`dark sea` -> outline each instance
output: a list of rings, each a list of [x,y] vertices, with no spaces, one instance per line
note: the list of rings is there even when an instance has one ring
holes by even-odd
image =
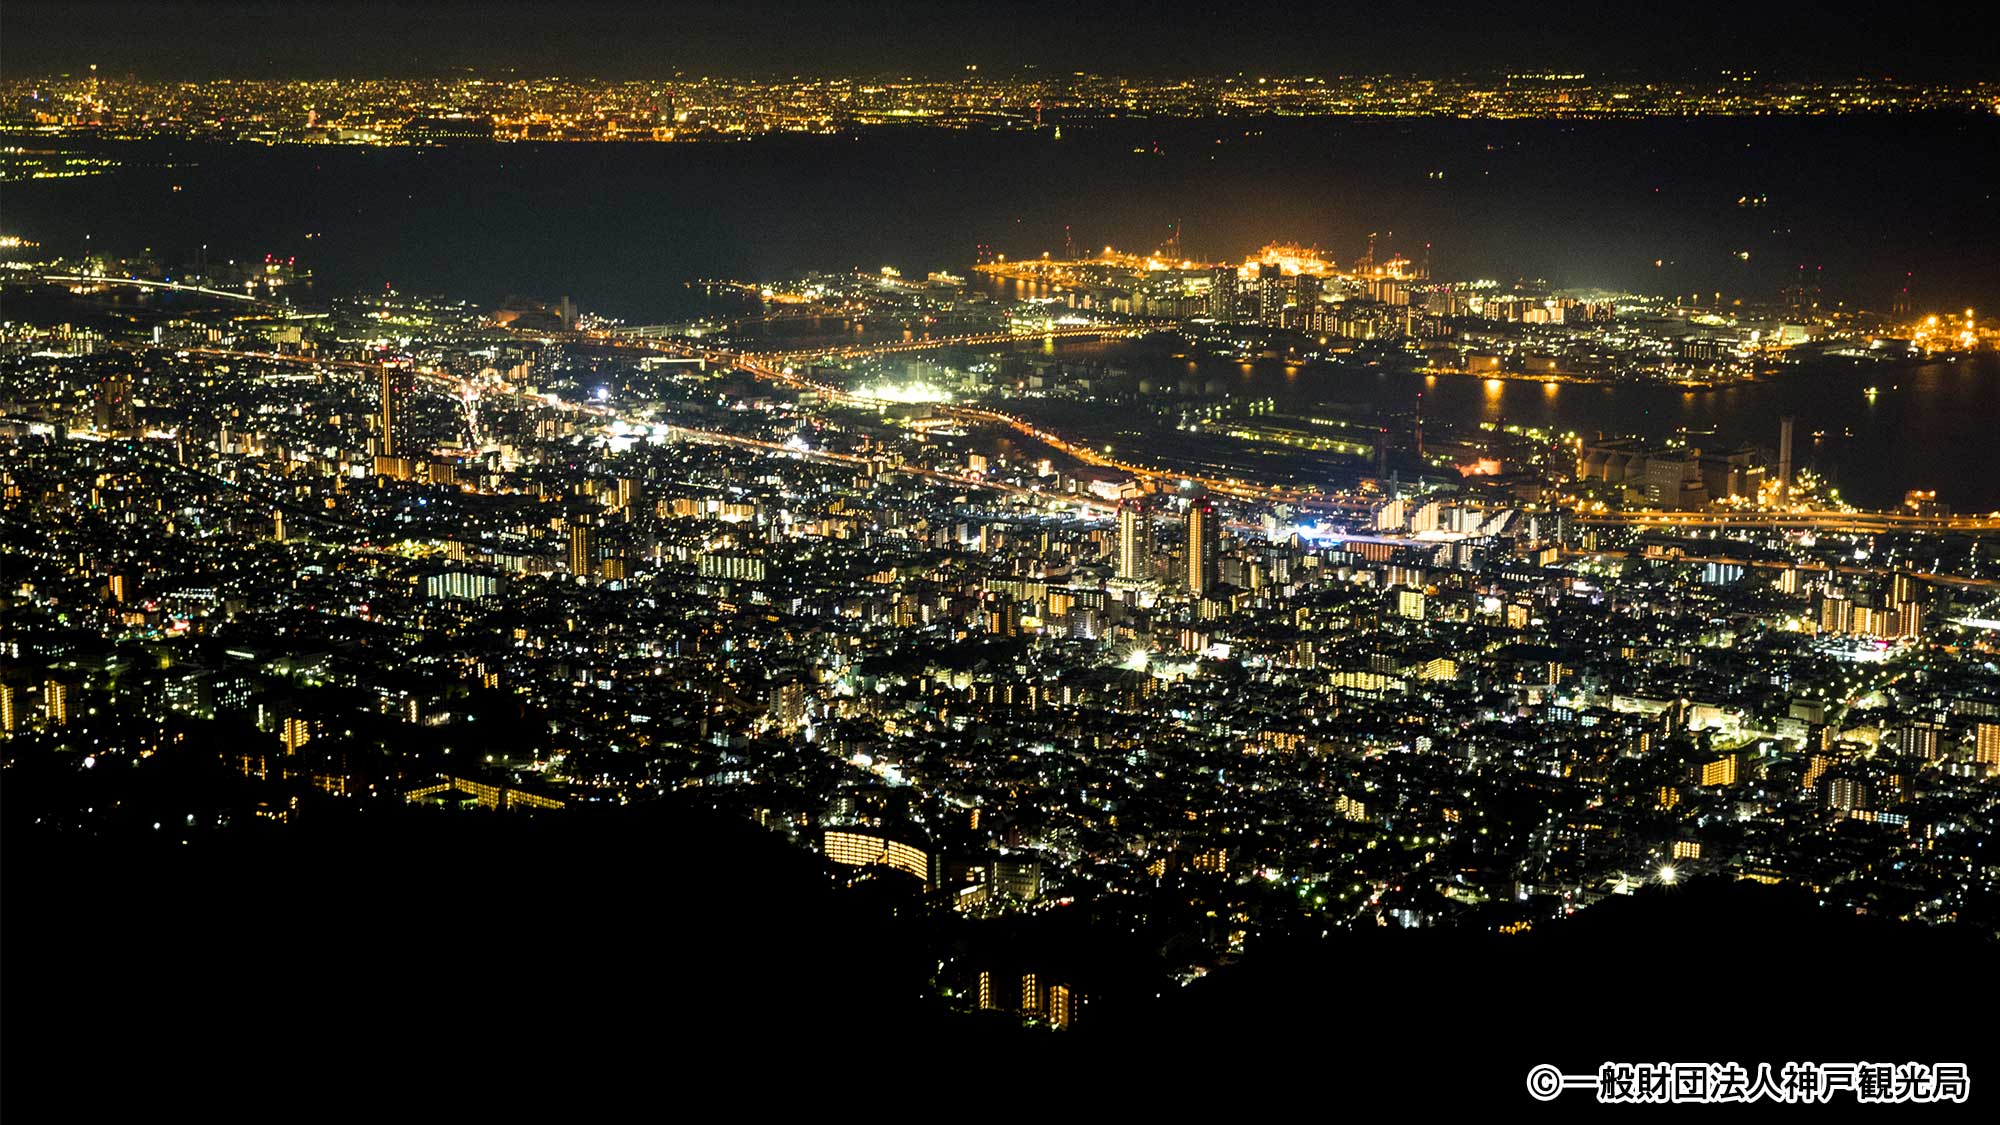
[[[296,255],[331,293],[385,284],[494,301],[511,293],[572,294],[582,307],[637,321],[668,319],[688,307],[683,282],[706,277],[761,278],[850,267],[964,271],[983,244],[1014,256],[1062,250],[1066,226],[1079,248],[1153,249],[1179,224],[1189,256],[1237,259],[1270,239],[1320,245],[1343,262],[1357,257],[1373,231],[1382,250],[1419,258],[1428,243],[1435,275],[1456,278],[1543,278],[1562,286],[1772,297],[1805,267],[1828,300],[1882,309],[1908,281],[1919,304],[1946,310],[2000,302],[2000,115],[1653,120],[1620,122],[1278,119],[1220,124],[1126,122],[1025,134],[894,128],[842,137],[778,136],[743,142],[671,144],[474,145],[434,149],[270,148],[159,144],[108,146],[127,166],[111,176],[7,185],[0,224],[53,250],[136,254],[148,247],[170,264],[191,261],[205,242],[212,258]]]
[[[9,184],[0,195],[0,232],[34,239],[56,253],[152,254],[171,267],[193,261],[292,256],[315,273],[318,297],[387,286],[496,302],[509,296],[574,297],[580,307],[637,323],[672,321],[703,310],[699,278],[766,279],[843,268],[966,271],[983,246],[1017,257],[1076,246],[1154,249],[1178,227],[1186,256],[1231,259],[1275,239],[1320,246],[1341,262],[1357,258],[1372,231],[1379,251],[1428,260],[1439,278],[1542,279],[1559,286],[1768,300],[1803,277],[1828,304],[1886,310],[1905,287],[1921,310],[2000,309],[2000,116],[1698,119],[1609,122],[1270,119],[1190,124],[1132,120],[1027,133],[902,129],[694,144],[472,145],[431,149],[261,148],[159,143],[96,146],[124,163],[108,176]],[[1444,380],[1426,390],[1426,413],[1462,420],[1489,418],[1588,432],[1714,431],[1716,441],[1774,444],[1778,415],[1799,413],[1803,433],[1820,432],[1816,455],[1856,501],[1894,503],[1905,488],[1933,487],[1958,508],[2000,508],[2000,373],[1987,361],[1841,371],[1689,396],[1670,390]],[[1408,409],[1417,388],[1403,376],[1316,369],[1301,377],[1262,367],[1228,373],[1245,392]]]
[[[1192,379],[1199,387],[1221,386],[1225,396],[1273,400],[1283,412],[1305,412],[1316,406],[1336,406],[1350,413],[1411,416],[1419,409],[1434,432],[1489,422],[1583,437],[1638,435],[1652,439],[1682,438],[1699,449],[1726,449],[1749,445],[1775,451],[1783,416],[1794,416],[1797,464],[1824,477],[1851,503],[1870,508],[1894,507],[1910,489],[1934,489],[1942,502],[1961,512],[2000,511],[2000,357],[1990,352],[1954,360],[1885,363],[1826,360],[1753,383],[1693,391],[1660,384],[1600,385],[1405,373],[1349,363],[1288,364],[1271,359],[1245,363],[1215,358],[1191,361],[1164,340],[1067,345],[1062,354],[1145,374],[1163,386]]]

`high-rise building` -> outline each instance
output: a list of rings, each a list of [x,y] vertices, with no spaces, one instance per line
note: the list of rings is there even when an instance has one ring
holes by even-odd
[[[20,710],[19,689],[12,683],[0,683],[0,733],[13,733],[20,722]]]
[[[1237,314],[1239,280],[1235,267],[1219,267],[1213,271],[1209,293],[1209,314],[1212,319],[1222,322],[1233,321]]]
[[[1896,729],[1893,741],[1894,749],[1900,754],[1928,761],[1936,759],[1939,755],[1941,730],[1932,723],[1915,722]]]
[[[1255,266],[1257,286],[1256,295],[1257,323],[1274,327],[1281,325],[1291,289],[1286,282],[1279,266],[1270,262]]]
[[[1869,786],[1859,779],[1846,776],[1834,776],[1827,781],[1826,803],[1828,807],[1850,812],[1868,807],[1872,795]]]
[[[1920,589],[1917,578],[1912,573],[1905,571],[1897,571],[1892,574],[1890,592],[1890,605],[1899,606],[1916,600]]]
[[[1058,984],[1048,988],[1048,1017],[1051,1024],[1060,1029],[1068,1029],[1072,1024],[1076,1016],[1074,994],[1067,985]]]
[[[381,432],[379,447],[381,456],[395,456],[395,441],[394,437],[396,416],[394,377],[390,369],[384,368],[380,375],[379,425]]]
[[[1739,778],[1738,757],[1732,753],[1714,759],[1700,765],[1697,771],[1697,782],[1704,787],[1722,787],[1736,784]]]
[[[1921,633],[1924,617],[1924,608],[1923,603],[1912,601],[1897,606],[1894,614],[1893,637],[1914,638]]]
[[[1975,732],[1975,762],[1991,769],[2000,769],[2000,721],[1982,721],[1977,724]]]
[[[1202,498],[1191,505],[1186,516],[1185,579],[1188,592],[1198,597],[1208,595],[1218,584],[1219,556],[1219,518],[1211,501]]]
[[[1130,500],[1120,504],[1118,516],[1118,551],[1116,577],[1123,580],[1136,582],[1150,579],[1153,553],[1152,522],[1144,500]]]
[[[1781,418],[1778,457],[1778,478],[1781,488],[1788,492],[1792,482],[1794,443],[1795,415],[1786,415]]]
[[[585,517],[575,517],[568,521],[568,543],[567,562],[569,572],[575,576],[589,576],[595,574],[595,540],[594,529]]]
[[[1007,598],[1001,598],[988,603],[984,613],[984,619],[989,632],[998,637],[1012,637],[1021,635],[1021,616],[1019,603]]]
[[[1397,615],[1403,618],[1413,620],[1423,620],[1426,615],[1426,596],[1422,589],[1404,588],[1397,591],[1396,606]]]
[[[1297,309],[1301,319],[1298,325],[1302,327],[1307,323],[1302,319],[1317,309],[1320,303],[1323,287],[1323,279],[1309,274],[1301,274],[1294,282]]]
[[[768,712],[771,722],[782,731],[790,732],[798,730],[805,722],[807,697],[804,683],[797,680],[790,680],[775,687],[770,694]]]

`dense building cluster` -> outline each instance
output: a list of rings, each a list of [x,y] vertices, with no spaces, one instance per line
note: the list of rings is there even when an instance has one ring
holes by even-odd
[[[1466,925],[1513,933],[1637,887],[1699,873],[1806,887],[1843,908],[1901,918],[1997,925],[1991,838],[2000,750],[1999,614],[1984,525],[1853,513],[1854,526],[1660,524],[1687,483],[1765,468],[1633,444],[1570,449],[1545,437],[1431,431],[1454,454],[1512,458],[1512,476],[1428,474],[1422,428],[1395,436],[1185,403],[1158,416],[1160,432],[1322,431],[1341,482],[1284,493],[1101,457],[1020,419],[1034,401],[1077,408],[1125,401],[1104,374],[995,341],[942,349],[900,336],[810,352],[751,351],[743,325],[616,332],[562,304],[503,314],[384,293],[299,320],[265,309],[164,312],[150,328],[10,326],[0,345],[1,712],[7,766],[69,775],[81,797],[39,810],[64,830],[93,831],[139,813],[182,837],[384,803],[547,810],[692,797],[785,834],[855,878],[903,879],[935,910],[980,918],[1072,910],[1157,937],[1185,976],[1229,960],[1252,936],[1358,925]],[[1094,984],[1061,960],[1004,964],[965,955],[941,979],[963,1002],[1068,1025]],[[822,279],[800,296],[911,323],[955,310],[970,338],[1034,307],[966,297],[956,279]],[[162,803],[115,796],[190,761],[215,768]],[[937,393],[888,394],[898,374]]]
[[[92,67],[72,74],[11,78],[0,84],[0,110],[13,128],[51,135],[77,131],[129,137],[197,137],[258,143],[425,144],[477,141],[667,141],[914,124],[964,128],[1052,128],[1113,117],[1321,116],[1604,117],[1872,114],[1920,111],[1993,112],[2000,97],[1992,83],[1923,84],[1875,78],[1830,83],[1778,81],[1742,72],[1683,82],[1642,82],[1579,74],[1520,74],[1491,78],[1426,79],[1403,76],[1223,76],[1151,78],[1087,74],[965,72],[955,77],[801,77],[755,80],[677,74],[661,81],[618,81],[560,78],[152,81],[102,74]]]

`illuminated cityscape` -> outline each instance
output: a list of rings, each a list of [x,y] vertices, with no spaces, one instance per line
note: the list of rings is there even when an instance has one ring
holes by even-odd
[[[2000,467],[2000,281],[1991,276],[1991,181],[1940,156],[1920,188],[1856,179],[1871,212],[1924,211],[1922,244],[1814,213],[1783,161],[1723,194],[1647,169],[1609,202],[1507,187],[1504,158],[1545,165],[1554,146],[1770,145],[1851,158],[1822,139],[1932,129],[1991,157],[2000,75],[1709,69],[1698,79],[1578,65],[1433,77],[1119,71],[959,64],[757,78],[670,68],[653,78],[142,76],[88,64],[0,80],[0,754],[9,858],[9,988],[32,971],[84,991],[34,1010],[66,1053],[128,1057],[89,1029],[119,1006],[213,1010],[199,1025],[338,1044],[380,1026],[416,1054],[437,1019],[441,1071],[542,1057],[668,1054],[661,1019],[747,1067],[816,1056],[885,1075],[933,1050],[1023,1085],[1112,1056],[1224,1058],[1238,1033],[1404,1081],[1457,1048],[1357,1044],[1337,1019],[1419,1040],[1467,1021],[1532,1030],[1469,1067],[1470,1099],[1503,1105],[1538,1061],[1595,1076],[1606,1059],[1922,1059],[1987,1068],[1914,1032],[1986,1000],[2000,910]],[[1366,153],[1377,192],[1262,192],[1264,135]],[[1603,258],[1555,268],[1509,215],[1597,231]],[[1692,196],[1713,227],[1618,240],[1656,193]],[[1583,1013],[1727,984],[1644,1031]],[[1746,1043],[1720,1010],[1789,1011],[1795,1042]],[[1436,161],[1376,160],[1386,129],[1435,130]],[[1000,144],[991,165],[1055,187],[937,172]],[[521,211],[454,201],[470,181],[522,196]],[[1116,159],[1156,163],[1103,182],[1078,169]],[[1832,1010],[1870,1025],[1828,1040]]]
[[[423,145],[464,141],[676,141],[738,138],[773,133],[830,133],[875,125],[964,129],[1050,129],[1119,117],[1207,118],[1216,116],[1562,118],[1880,114],[1919,111],[2000,112],[2000,83],[1924,84],[1870,78],[1834,83],[1782,81],[1751,74],[1726,74],[1679,82],[1637,82],[1586,74],[1506,74],[1491,78],[1421,79],[1398,76],[1231,75],[1197,79],[1024,72],[1005,76],[972,69],[957,77],[739,79],[677,74],[671,80],[614,82],[564,78],[167,82],[99,74],[94,67],[74,73],[0,80],[0,103],[10,107],[5,129],[12,137],[194,137],[267,144]]]

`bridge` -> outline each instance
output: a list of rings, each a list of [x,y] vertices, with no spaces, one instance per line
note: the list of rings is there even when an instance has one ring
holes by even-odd
[[[664,324],[626,326],[604,330],[602,335],[613,340],[641,340],[678,339],[686,336],[686,325]]]
[[[161,291],[191,293],[231,300],[264,307],[281,308],[286,306],[281,302],[238,292],[182,283],[140,278],[85,275],[43,274],[42,280],[55,283],[69,284],[114,285]]]
[[[741,353],[744,358],[770,360],[798,357],[857,358],[931,350],[951,347],[1017,344],[1052,339],[1123,338],[1175,330],[1179,325],[1174,322],[1151,322],[1143,324],[1121,325],[1075,325],[1001,332],[974,333],[943,337],[917,337],[900,341],[827,347],[810,347],[758,353]]]

